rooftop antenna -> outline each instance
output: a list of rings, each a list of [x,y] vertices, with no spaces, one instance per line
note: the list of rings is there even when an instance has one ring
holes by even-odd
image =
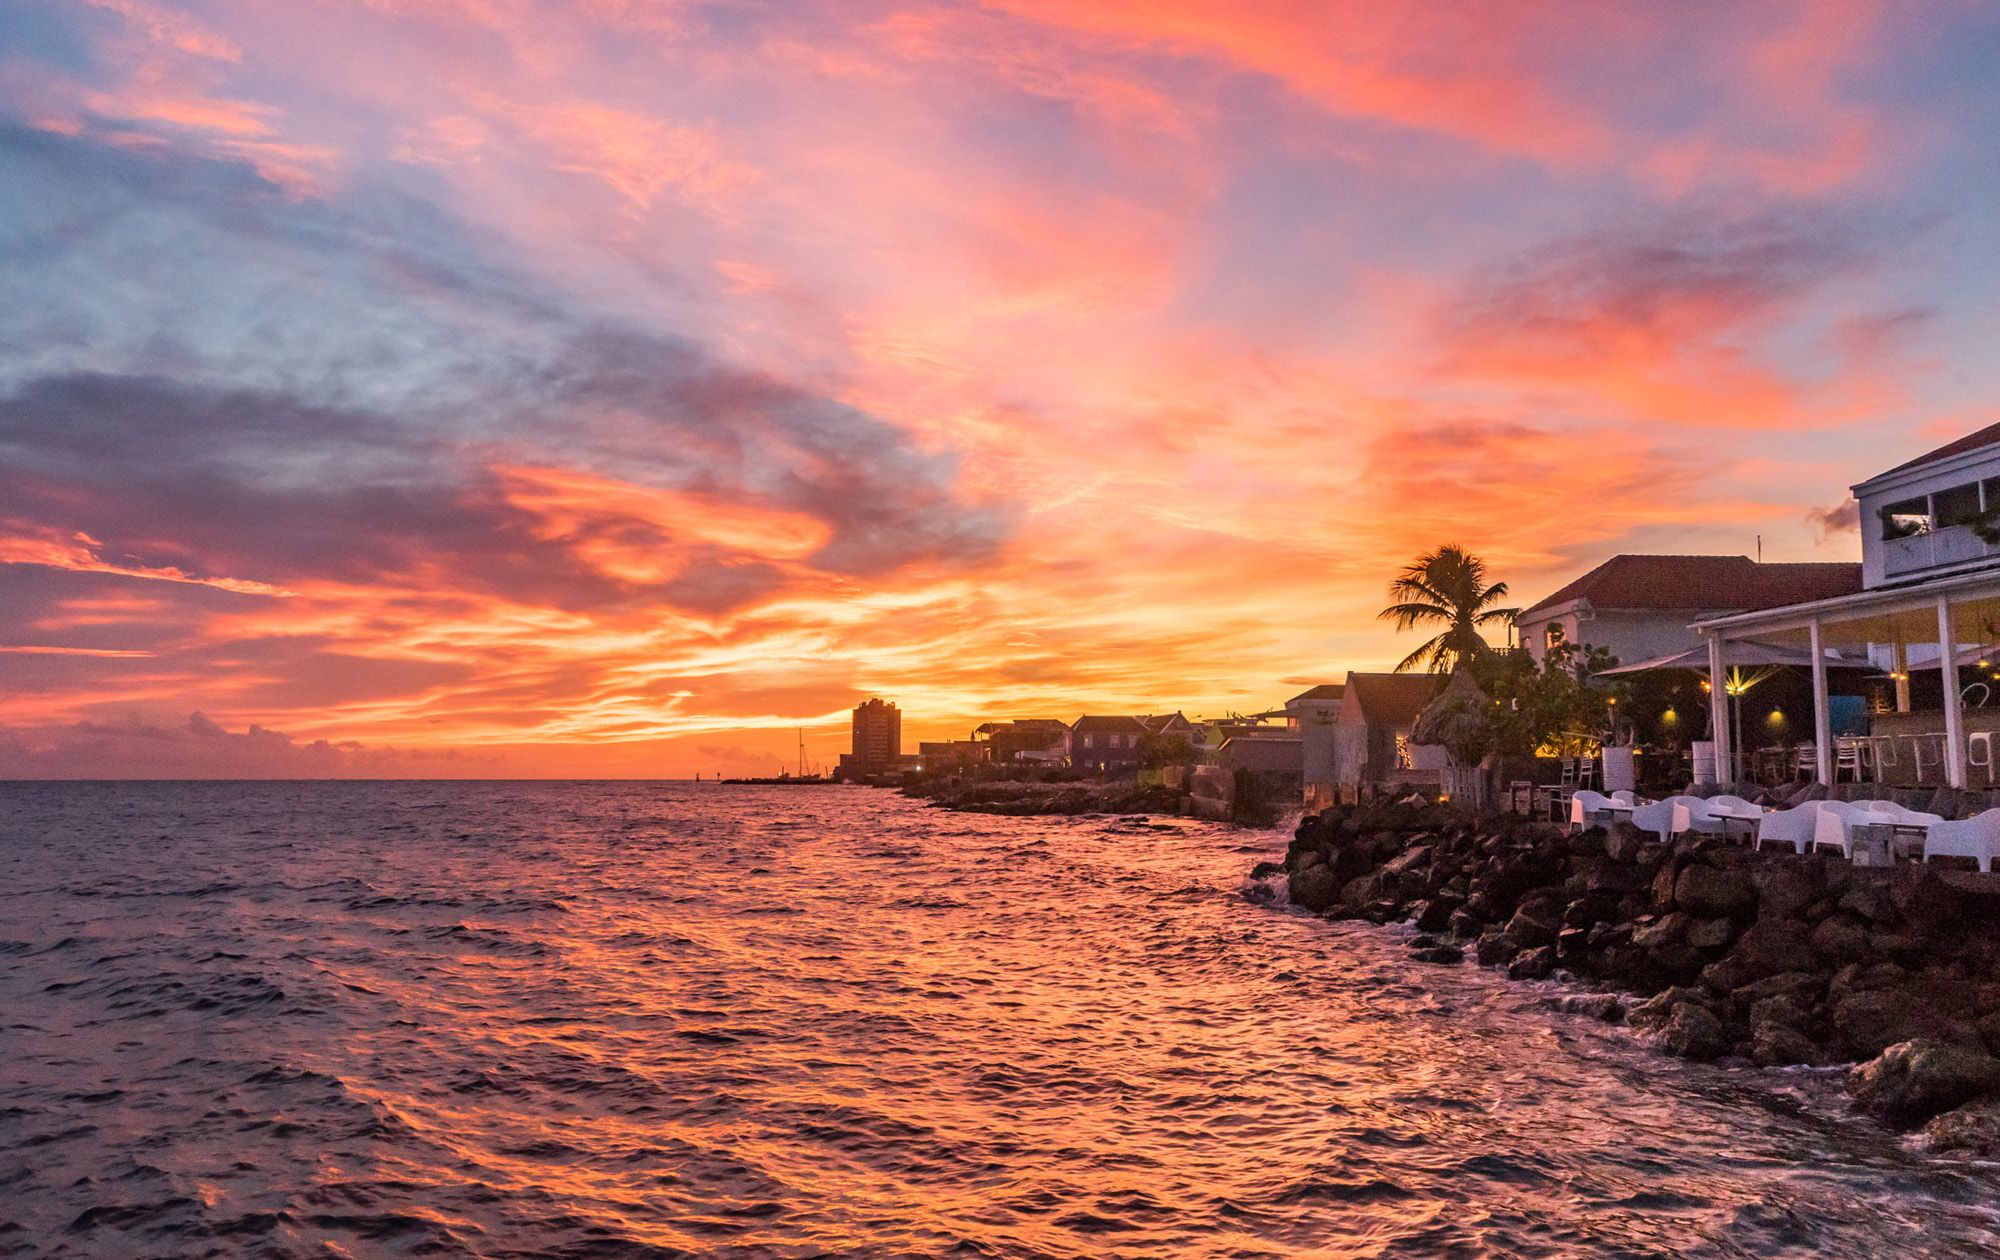
[[[1756,534],[1756,540],[1757,562],[1762,564],[1762,543],[1761,534]]]

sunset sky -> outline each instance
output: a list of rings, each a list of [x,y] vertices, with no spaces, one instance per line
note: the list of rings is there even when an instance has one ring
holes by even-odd
[[[815,760],[845,751],[848,708],[875,693],[901,704],[910,747],[992,717],[1263,708],[1349,669],[1385,668],[1412,646],[1374,618],[1396,566],[1442,541],[1480,551],[1524,603],[1617,551],[1763,552],[1766,559],[1856,558],[1846,486],[2000,416],[2000,13],[1983,3],[1397,4],[549,0],[0,0],[0,776],[200,774],[641,775],[774,770],[803,725]]]

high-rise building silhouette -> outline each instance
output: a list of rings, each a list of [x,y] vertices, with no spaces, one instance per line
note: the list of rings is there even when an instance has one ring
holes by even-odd
[[[854,709],[852,724],[852,749],[848,764],[856,774],[890,773],[899,767],[901,755],[901,731],[900,714],[896,705],[875,697]]]

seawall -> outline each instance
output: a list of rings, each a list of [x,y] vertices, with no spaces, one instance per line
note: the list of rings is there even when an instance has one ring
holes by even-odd
[[[1516,979],[1542,979],[1559,972],[1646,999],[1633,1005],[1607,998],[1591,1008],[1606,1019],[1626,1018],[1667,1053],[1700,1060],[1732,1059],[1766,1067],[1855,1063],[1847,1082],[1858,1104],[1894,1122],[1929,1120],[1935,1148],[2000,1152],[2000,878],[1906,864],[1861,869],[1840,858],[1748,849],[1743,842],[1688,834],[1670,846],[1623,823],[1570,835],[1560,827],[1509,814],[1471,815],[1442,806],[1375,804],[1334,810],[1302,819],[1282,865],[1293,904],[1326,917],[1415,923],[1414,956],[1425,962],[1501,965]]]

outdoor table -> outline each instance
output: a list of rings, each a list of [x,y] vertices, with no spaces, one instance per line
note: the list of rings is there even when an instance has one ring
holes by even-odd
[[[1732,837],[1731,823],[1740,821],[1750,824],[1748,837],[1754,839],[1756,832],[1755,824],[1763,817],[1763,811],[1749,812],[1724,807],[1707,809],[1707,816],[1723,821],[1725,838]]]
[[[1866,823],[1857,823],[1851,828],[1850,859],[1857,866],[1891,866],[1898,856],[1913,856],[1909,840],[1920,840],[1927,835],[1928,825],[1903,822],[1885,821]]]

